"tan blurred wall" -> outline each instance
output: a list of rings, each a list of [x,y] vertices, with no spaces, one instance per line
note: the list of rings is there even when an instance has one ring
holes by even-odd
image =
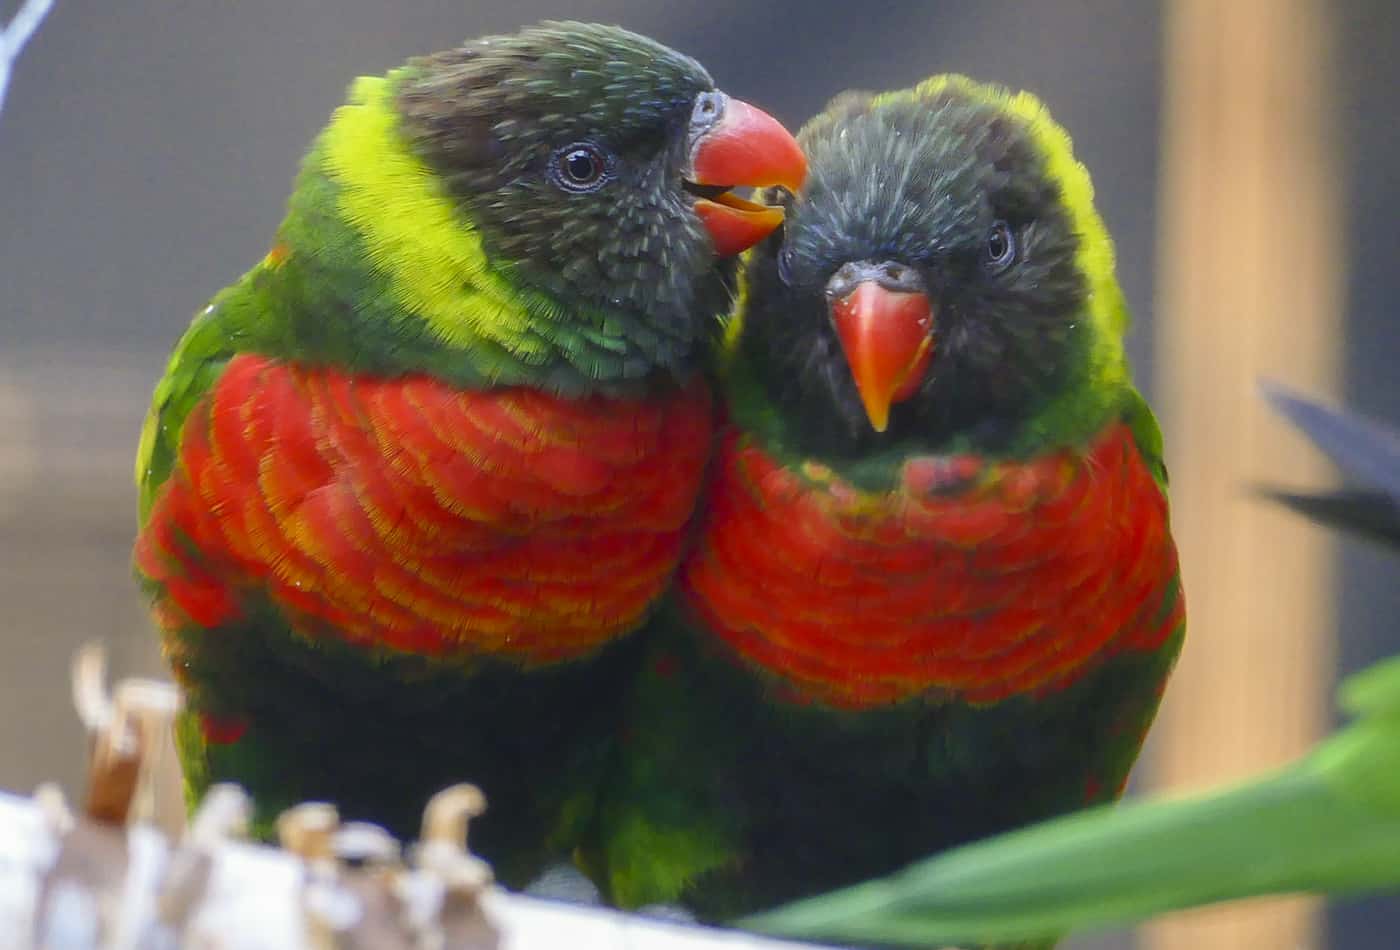
[[[81,775],[84,745],[68,699],[67,663],[74,646],[90,638],[108,643],[116,671],[159,672],[155,646],[130,575],[126,556],[135,522],[135,494],[132,482],[132,442],[149,395],[151,360],[143,355],[25,346],[0,353],[0,634],[6,647],[0,657],[0,787],[25,790],[44,780],[59,780],[74,790]]]
[[[1332,8],[1325,0],[1170,0],[1167,8],[1157,351],[1172,355],[1161,373],[1159,409],[1171,458],[1174,531],[1182,560],[1190,636],[1158,721],[1155,777],[1168,788],[1193,788],[1239,780],[1300,756],[1329,726],[1335,634],[1335,552],[1330,532],[1250,495],[1249,486],[1267,482],[1322,486],[1332,473],[1320,454],[1262,403],[1258,381],[1271,378],[1319,397],[1337,399],[1344,348],[1344,267],[1349,240],[1343,229],[1344,169],[1336,136]],[[1151,929],[1151,950],[1233,950],[1238,947],[1315,948],[1325,943],[1317,902],[1293,900],[1241,905],[1178,917]]]

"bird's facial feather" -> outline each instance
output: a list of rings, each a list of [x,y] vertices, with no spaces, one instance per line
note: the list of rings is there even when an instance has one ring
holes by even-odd
[[[993,442],[998,431],[1010,431],[1035,405],[1065,383],[1082,357],[1081,318],[1089,291],[1076,263],[1078,238],[1046,162],[1024,122],[1012,114],[955,87],[927,96],[847,96],[798,135],[810,158],[807,186],[790,204],[785,230],[760,247],[751,264],[746,346],[779,371],[770,374],[777,398],[797,415],[811,417],[803,428],[822,451],[853,452],[907,438],[934,445],[973,432]],[[873,431],[832,326],[827,290],[834,273],[851,262],[890,262],[916,269],[936,311],[933,352],[922,386],[893,408],[888,430]]]

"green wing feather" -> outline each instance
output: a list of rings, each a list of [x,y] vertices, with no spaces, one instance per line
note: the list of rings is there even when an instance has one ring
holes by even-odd
[[[139,493],[139,517],[144,522],[159,489],[170,475],[178,453],[180,434],[187,416],[203,395],[211,389],[236,351],[233,336],[225,325],[224,312],[217,297],[204,312],[197,316],[171,355],[164,374],[156,385],[149,410],[142,429],[136,460],[135,478]]]
[[[1168,475],[1164,459],[1163,437],[1158,423],[1147,402],[1137,390],[1127,386],[1125,390],[1123,415],[1130,428],[1139,451],[1158,485],[1165,496],[1168,488]]]
[[[713,734],[704,708],[697,708],[695,694],[677,702],[674,669],[690,673],[708,663],[678,604],[672,599],[650,620],[638,638],[646,642],[646,655],[631,686],[627,723],[608,772],[607,790],[576,858],[609,903],[625,908],[675,902],[698,879],[737,860],[743,846],[737,813],[714,807],[713,798],[685,792],[707,787],[706,776],[735,767],[725,756],[732,744]]]

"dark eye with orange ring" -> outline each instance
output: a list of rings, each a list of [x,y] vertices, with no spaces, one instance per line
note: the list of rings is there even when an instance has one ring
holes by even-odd
[[[1006,222],[998,220],[992,226],[987,237],[983,265],[989,272],[998,273],[1006,269],[1015,261],[1017,254],[1016,236]]]
[[[606,155],[597,145],[586,142],[568,144],[554,152],[550,167],[550,179],[563,190],[576,193],[583,193],[595,191],[610,179],[610,164]]]

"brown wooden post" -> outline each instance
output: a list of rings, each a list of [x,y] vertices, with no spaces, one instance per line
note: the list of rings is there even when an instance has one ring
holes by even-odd
[[[1343,310],[1341,188],[1332,118],[1329,6],[1322,0],[1169,0],[1165,17],[1165,91],[1156,362],[1171,479],[1174,528],[1180,545],[1188,610],[1188,637],[1180,667],[1164,701],[1150,767],[1156,788],[1194,788],[1249,774],[1297,756],[1325,727],[1333,669],[1333,552],[1324,532],[1249,496],[1250,486],[1266,480],[1317,486],[1330,476],[1327,464],[1269,412],[1258,397],[1257,379],[1269,377],[1314,395],[1332,396],[1337,388]],[[1145,931],[1144,944],[1154,950],[1321,947],[1316,904],[1281,900],[1178,916]]]

